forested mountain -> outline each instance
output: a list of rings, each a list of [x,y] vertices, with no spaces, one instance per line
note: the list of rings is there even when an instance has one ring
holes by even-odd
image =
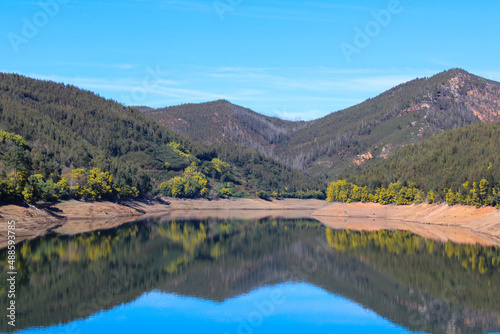
[[[222,188],[226,188],[225,194],[240,192],[254,193],[258,190],[279,190],[288,187],[289,191],[323,188],[325,184],[263,156],[253,149],[229,145],[211,147],[188,139],[167,129],[134,108],[129,108],[73,86],[32,79],[18,75],[0,73],[0,181],[0,199],[23,197],[27,199],[39,196],[52,198],[72,196],[95,199],[144,194],[164,184],[159,190],[173,195],[208,196],[210,191],[217,193]]]
[[[218,143],[222,144],[235,143],[258,149],[262,153],[266,155],[273,155],[273,149],[276,144],[290,139],[292,133],[307,125],[307,122],[296,122],[283,120],[275,117],[270,117],[259,114],[249,109],[232,104],[224,99],[211,102],[196,104],[187,104],[159,109],[148,109],[141,107],[136,107],[163,125],[172,130],[189,138],[207,143]]]
[[[445,189],[460,190],[465,182],[471,183],[468,187],[472,187],[472,182],[478,182],[483,179],[487,181],[486,189],[500,185],[500,121],[489,123],[479,123],[455,129],[445,131],[426,140],[405,147],[395,152],[386,159],[377,158],[369,168],[362,170],[358,168],[351,170],[344,176],[350,181],[356,184],[373,188],[381,186],[387,186],[389,183],[399,181],[408,183],[415,182],[417,187],[425,191],[441,191]]]
[[[22,198],[26,200],[67,198],[112,199],[151,193],[179,197],[214,197],[243,196],[263,191],[262,196],[275,195],[324,198],[328,174],[331,182],[340,176],[360,186],[367,186],[371,189],[398,181],[408,184],[413,181],[423,191],[451,189],[456,192],[465,181],[476,182],[487,179],[491,195],[500,182],[498,154],[500,107],[500,84],[473,75],[457,68],[429,78],[417,79],[401,85],[363,103],[310,122],[294,122],[261,115],[223,100],[202,104],[190,104],[156,110],[145,107],[130,108],[69,85],[32,79],[13,74],[0,74],[0,200]],[[448,129],[453,130],[434,136]]]
[[[145,110],[146,114],[154,118],[167,127],[188,137],[208,142],[235,142],[256,148],[263,153],[281,162],[293,167],[306,170],[313,174],[327,173],[336,176],[347,168],[354,166],[364,166],[377,157],[386,157],[397,149],[446,130],[482,121],[489,122],[500,119],[500,83],[484,79],[460,69],[453,69],[436,75],[430,78],[421,78],[402,84],[360,104],[328,115],[320,119],[307,122],[296,122],[284,121],[260,115],[247,109],[233,105],[226,101],[219,101],[201,104],[190,104],[155,110]]]
[[[0,129],[20,135],[25,138],[30,147],[33,169],[46,177],[52,174],[59,174],[64,167],[88,168],[97,167],[113,172],[116,176],[128,184],[143,188],[142,182],[148,182],[144,170],[153,171],[164,170],[164,161],[173,161],[176,167],[181,168],[183,163],[176,153],[166,146],[171,140],[192,147],[186,139],[163,127],[134,109],[127,108],[113,101],[102,98],[90,92],[79,89],[73,86],[32,79],[13,74],[0,74]]]

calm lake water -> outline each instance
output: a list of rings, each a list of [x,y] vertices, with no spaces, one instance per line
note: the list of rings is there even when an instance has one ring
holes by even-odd
[[[72,236],[48,236],[20,244],[17,248],[18,271],[16,303],[17,307],[16,332],[23,333],[214,333],[491,333],[500,331],[500,249],[431,241],[402,231],[358,232],[328,229],[315,220],[303,219],[285,220],[265,219],[257,221],[223,220],[201,220],[173,221],[159,218],[140,221],[112,230]],[[12,332],[3,314],[0,318],[0,331]],[[7,294],[4,288],[0,291],[2,311],[6,309]],[[2,261],[8,257],[3,249],[0,253]],[[4,283],[7,277],[5,269],[0,278]]]

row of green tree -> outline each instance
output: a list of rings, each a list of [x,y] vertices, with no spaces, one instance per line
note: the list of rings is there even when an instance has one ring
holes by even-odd
[[[15,202],[21,200],[29,202],[34,202],[38,200],[53,201],[61,199],[75,199],[98,200],[102,199],[113,200],[119,198],[137,197],[140,193],[136,187],[127,185],[119,186],[114,181],[114,176],[109,173],[98,168],[87,169],[79,168],[73,168],[65,174],[53,173],[46,176],[36,171],[33,167],[33,162],[30,154],[31,148],[26,144],[26,140],[19,135],[0,130],[0,154],[1,158],[0,187],[0,202]]]
[[[278,199],[285,198],[312,199],[325,199],[325,193],[320,190],[305,190],[289,191],[287,187],[284,191],[274,191],[270,192],[264,191],[260,191],[256,193],[256,196],[263,199],[267,199],[274,198]]]
[[[41,174],[29,174],[25,171],[7,174],[7,178],[0,179],[0,200],[14,202],[22,199],[29,203],[41,200],[52,201],[67,199],[102,200],[114,200],[118,199],[133,198],[139,195],[137,188],[128,186],[119,187],[114,181],[114,177],[108,172],[101,171],[98,167],[89,170],[81,169],[75,169],[59,178],[59,180],[52,178],[47,179]]]
[[[446,191],[445,198],[446,203],[451,206],[457,204],[472,205],[478,207],[485,205],[486,206],[493,206],[500,207],[500,185],[492,187],[486,179],[483,179],[479,182],[473,182],[472,185],[468,181],[463,184],[459,190],[453,191],[451,188]]]
[[[327,202],[370,202],[379,203],[383,205],[394,203],[398,205],[407,205],[426,201],[431,204],[437,202],[441,202],[445,201],[449,206],[457,204],[472,205],[477,207],[484,206],[493,206],[500,207],[500,184],[494,187],[489,184],[487,180],[483,179],[479,182],[474,182],[471,187],[469,182],[464,183],[461,188],[455,191],[450,188],[439,191],[430,190],[426,192],[418,188],[414,182],[406,183],[399,181],[391,183],[386,187],[381,186],[372,191],[368,186],[361,187],[345,180],[338,180],[331,183],[328,187],[326,193],[326,198]]]

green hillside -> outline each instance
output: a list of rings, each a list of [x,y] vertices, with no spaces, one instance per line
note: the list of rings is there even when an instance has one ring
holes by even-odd
[[[453,69],[428,78],[416,79],[393,88],[376,97],[349,108],[332,113],[320,119],[307,122],[292,122],[264,116],[247,109],[222,101],[197,104],[188,104],[155,110],[145,110],[146,114],[152,117],[170,129],[191,138],[209,143],[216,142],[233,142],[257,149],[262,153],[289,166],[306,171],[310,174],[317,175],[327,174],[335,178],[346,169],[355,166],[368,166],[374,158],[385,157],[405,145],[418,142],[440,132],[478,122],[490,122],[500,119],[500,84],[471,74],[461,69]]]
[[[377,159],[370,168],[363,170],[358,168],[349,172],[345,176],[348,180],[360,185],[364,185],[374,188],[382,185],[385,186],[394,181],[415,182],[417,187],[425,191],[433,190],[440,191],[450,188],[454,191],[458,191],[465,182],[478,182],[483,179],[487,180],[490,186],[500,185],[500,157],[499,153],[500,141],[500,121],[490,123],[479,123],[460,128],[449,130],[412,145],[407,146],[397,151],[386,159]]]
[[[207,180],[205,196],[217,196],[220,188],[225,187],[234,192],[254,193],[260,190],[273,190],[287,187],[291,190],[320,189],[325,185],[317,179],[311,178],[263,156],[254,150],[233,144],[212,147],[192,141],[167,129],[134,108],[129,108],[73,86],[32,79],[14,74],[0,74],[0,128],[3,134],[0,144],[0,199],[4,201],[31,197],[22,194],[24,190],[49,199],[82,193],[78,197],[87,197],[93,199],[127,197],[139,194],[145,195],[177,176],[185,178],[181,185],[185,191],[185,186],[195,175],[186,175],[186,169],[190,166]],[[220,156],[228,163],[224,178],[219,172],[211,170],[216,167],[212,160]],[[11,139],[20,136],[26,141],[21,144]],[[171,143],[176,143],[180,149],[173,149]]]
[[[473,190],[473,182],[487,181],[488,196],[495,198],[494,190],[500,183],[498,150],[500,137],[498,128],[500,85],[455,68],[427,79],[419,79],[403,84],[361,104],[311,122],[295,122],[264,116],[222,100],[204,104],[192,104],[156,110],[144,107],[130,108],[73,86],[32,79],[14,74],[0,74],[0,198],[3,202],[25,200],[79,198],[95,200],[157,195],[211,198],[248,195],[323,198],[328,179],[335,180],[340,176],[359,186],[370,188],[359,195],[365,198],[369,189],[374,196],[376,188],[400,181],[396,188],[435,193],[438,200],[445,197],[444,191],[460,192],[462,184],[469,181]],[[473,204],[487,203],[486,199]],[[406,188],[412,181],[417,184]]]

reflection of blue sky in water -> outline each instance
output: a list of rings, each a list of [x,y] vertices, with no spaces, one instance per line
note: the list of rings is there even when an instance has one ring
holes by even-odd
[[[483,333],[499,329],[498,290],[498,265],[499,249],[435,243],[404,232],[376,232],[364,234],[326,229],[318,223],[300,220],[255,221],[197,221],[157,223],[153,220],[103,232],[72,237],[48,236],[29,242],[22,255],[19,247],[20,266],[17,324],[19,330],[35,326],[53,326],[31,330],[35,333],[200,333],[408,333],[405,328],[435,333]],[[308,283],[284,283],[295,270],[303,269],[312,257],[322,260],[312,273],[296,272]],[[315,248],[321,240],[326,240],[324,255]],[[478,269],[478,265],[484,257],[487,271],[482,274]],[[11,330],[5,322],[0,331]],[[261,287],[271,282],[277,285]],[[200,225],[207,226],[201,233]]]
[[[171,333],[339,333],[408,333],[410,332],[349,300],[329,293],[318,287],[304,283],[285,283],[279,285],[263,287],[240,296],[229,299],[221,303],[191,297],[187,297],[155,291],[145,294],[132,303],[117,307],[110,311],[101,312],[88,319],[76,321],[64,326],[57,326],[44,329],[35,329],[21,332],[60,333],[82,334],[87,333],[142,333],[154,332]]]

